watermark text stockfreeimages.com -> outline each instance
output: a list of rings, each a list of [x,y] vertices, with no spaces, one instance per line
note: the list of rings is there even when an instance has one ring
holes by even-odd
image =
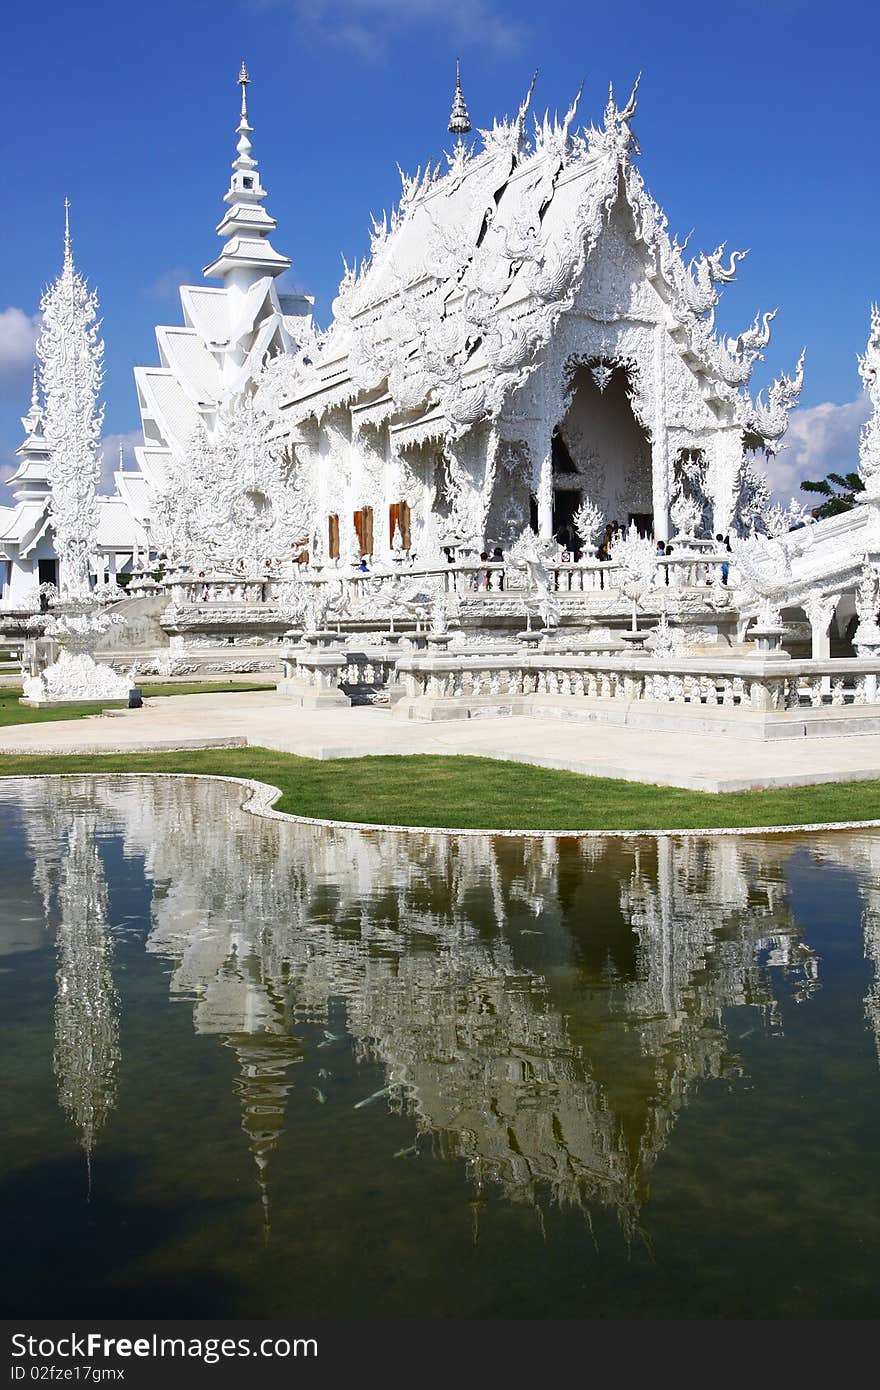
[[[99,1332],[74,1333],[53,1337],[40,1337],[21,1332],[11,1334],[12,1381],[45,1380],[117,1381],[124,1378],[124,1369],[92,1364],[99,1361],[135,1358],[143,1360],[168,1358],[199,1361],[209,1365],[237,1358],[263,1358],[318,1357],[318,1344],[315,1338],[266,1337],[258,1339],[247,1337],[165,1337],[156,1333],[135,1337],[108,1337]],[[87,1363],[75,1366],[62,1364],[71,1360]]]

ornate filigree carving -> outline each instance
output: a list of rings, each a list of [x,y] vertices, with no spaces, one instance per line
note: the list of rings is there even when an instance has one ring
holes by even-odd
[[[861,428],[859,452],[859,471],[867,494],[873,497],[880,495],[880,306],[873,304],[871,310],[870,331],[865,353],[858,357],[859,374],[870,401],[872,414]]]
[[[42,329],[36,346],[44,402],[44,432],[50,454],[49,476],[51,485],[50,510],[60,568],[60,587],[69,597],[81,597],[89,592],[89,560],[96,547],[98,522],[96,491],[100,470],[99,445],[104,409],[97,404],[103,378],[103,343],[99,337],[97,297],[74,266],[69,228],[66,224],[62,273],[41,297]]]

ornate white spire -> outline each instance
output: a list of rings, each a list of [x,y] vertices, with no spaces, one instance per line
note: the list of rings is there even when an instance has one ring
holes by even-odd
[[[230,206],[217,228],[218,235],[227,239],[219,257],[204,269],[205,276],[226,278],[233,275],[242,289],[263,275],[276,276],[290,267],[290,260],[275,251],[268,239],[277,224],[261,205],[267,193],[261,185],[257,162],[252,155],[252,127],[249,123],[247,105],[247,88],[251,80],[243,62],[237,80],[241,90],[240,120],[237,129],[238,138],[229,189],[223,199]]]
[[[858,357],[859,371],[862,382],[872,407],[872,414],[862,426],[859,453],[860,457],[859,472],[868,494],[875,498],[880,490],[880,306],[873,304],[871,310],[870,330],[865,353]]]
[[[65,202],[64,262],[60,276],[43,294],[40,305],[43,321],[36,349],[41,366],[41,382],[44,396],[43,427],[50,457],[51,511],[61,569],[61,587],[71,598],[89,594],[89,559],[95,548],[98,519],[96,489],[100,471],[99,444],[104,412],[97,402],[103,378],[103,342],[98,338],[97,297],[74,267],[69,228],[69,204]]]
[[[460,79],[460,60],[456,59],[456,84],[448,128],[449,132],[457,136],[460,141],[464,135],[469,133],[472,129],[469,114],[462,91]]]
[[[22,418],[22,425],[27,430],[31,430],[41,416],[38,381],[37,365],[34,361],[32,380],[32,391],[30,408],[26,416]]]
[[[34,367],[30,409],[20,420],[26,437],[15,452],[20,461],[17,471],[8,480],[10,485],[18,485],[12,490],[16,501],[44,500],[50,493],[49,474],[50,455],[44,434],[43,410],[40,398],[36,362]]]

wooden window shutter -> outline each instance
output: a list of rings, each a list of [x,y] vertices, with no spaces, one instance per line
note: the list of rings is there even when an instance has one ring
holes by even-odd
[[[328,518],[328,550],[330,559],[338,559],[340,554],[339,533],[339,518],[337,514],[331,514]]]
[[[353,513],[353,520],[361,556],[371,556],[373,552],[373,508],[365,507]]]
[[[393,543],[395,527],[399,526],[403,548],[408,550],[410,546],[410,509],[408,503],[401,501],[390,505],[389,510],[389,543]]]

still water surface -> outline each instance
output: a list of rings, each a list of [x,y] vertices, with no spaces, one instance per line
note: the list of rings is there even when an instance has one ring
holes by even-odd
[[[876,1316],[880,1233],[880,836],[874,833],[615,841],[374,834],[297,826],[243,814],[237,788],[193,779],[82,778],[0,782],[0,1200],[4,1238],[0,1307],[19,1316],[661,1317]]]

